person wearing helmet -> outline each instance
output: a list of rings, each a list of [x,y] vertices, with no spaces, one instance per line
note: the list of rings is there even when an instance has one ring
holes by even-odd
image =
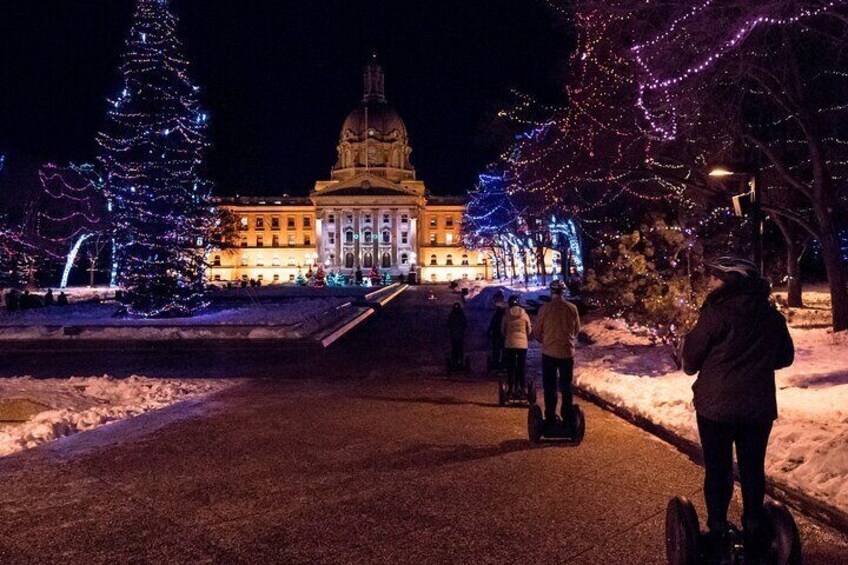
[[[574,364],[574,343],[580,327],[578,308],[563,298],[565,287],[564,283],[557,279],[550,284],[551,300],[540,308],[533,331],[533,337],[541,343],[543,381],[545,405],[545,427],[550,429],[556,426],[556,412],[558,397],[557,388],[562,394],[561,416],[563,423],[571,429],[575,427],[573,404],[572,384]]]
[[[705,462],[704,492],[708,513],[707,550],[717,559],[727,553],[729,540],[727,514],[733,491],[733,447],[735,443],[743,500],[743,532],[747,557],[752,563],[764,558],[770,535],[764,517],[765,474],[764,467],[767,445],[773,422],[777,417],[775,370],[790,366],[794,359],[794,346],[784,318],[769,302],[770,287],[750,260],[732,257],[722,257],[708,265],[712,290],[705,300],[695,327],[686,336],[683,351],[683,369],[689,375],[699,374],[693,386],[695,411]]]
[[[495,310],[492,316],[487,332],[487,336],[490,340],[491,350],[491,358],[492,368],[499,369],[504,366],[504,336],[501,325],[505,313],[507,309],[507,305],[504,299],[504,294],[502,290],[497,290],[494,296],[494,302]]]
[[[465,335],[468,325],[467,319],[460,303],[455,301],[448,317],[448,328],[451,345],[451,363],[456,366],[461,366],[464,358],[464,345]]]
[[[519,295],[511,295],[508,301],[509,308],[503,316],[501,328],[505,346],[508,388],[508,395],[525,389],[525,367],[526,357],[532,326],[528,314],[519,304]]]

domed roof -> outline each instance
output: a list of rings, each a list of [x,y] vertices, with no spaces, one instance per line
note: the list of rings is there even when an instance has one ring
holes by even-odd
[[[397,112],[387,103],[375,100],[360,103],[347,117],[342,128],[342,138],[352,136],[358,138],[364,138],[367,132],[370,132],[370,137],[382,140],[403,139],[407,137],[407,130],[404,122]]]

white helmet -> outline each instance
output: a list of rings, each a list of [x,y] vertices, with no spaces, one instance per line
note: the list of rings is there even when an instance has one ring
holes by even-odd
[[[749,260],[736,257],[726,256],[717,259],[712,262],[707,264],[707,267],[717,272],[717,274],[728,274],[735,273],[743,277],[755,277],[759,275],[759,271],[755,264]]]

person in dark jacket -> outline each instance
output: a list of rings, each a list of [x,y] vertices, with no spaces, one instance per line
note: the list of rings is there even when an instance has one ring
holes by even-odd
[[[706,468],[704,490],[708,513],[707,545],[715,555],[725,552],[728,532],[727,513],[733,490],[733,447],[735,443],[743,498],[743,526],[746,552],[753,563],[764,557],[770,533],[766,531],[763,508],[765,491],[765,456],[772,425],[777,416],[775,370],[790,366],[794,359],[794,346],[784,318],[769,302],[770,285],[759,276],[756,266],[748,260],[723,256],[708,266],[715,288],[706,299],[696,325],[686,337],[683,352],[684,371],[690,375],[699,374],[693,386],[695,408]]]
[[[455,302],[448,318],[448,327],[451,344],[451,356],[452,362],[456,365],[462,365],[464,357],[464,343],[465,333],[468,325],[466,317],[459,302]]]
[[[504,357],[505,353],[504,336],[501,328],[501,324],[508,305],[504,301],[504,293],[500,290],[494,295],[495,310],[492,316],[487,332],[487,337],[489,337],[492,351],[491,356],[492,368],[499,369],[504,366]]]
[[[49,307],[49,306],[53,306],[55,302],[54,297],[52,290],[53,289],[48,289],[44,297],[44,306]]]

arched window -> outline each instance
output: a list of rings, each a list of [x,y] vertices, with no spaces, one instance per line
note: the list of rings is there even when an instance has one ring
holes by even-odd
[[[434,266],[438,264],[437,259],[437,257],[434,253],[430,258],[430,265]]]
[[[345,243],[352,244],[354,241],[354,234],[352,230],[346,230],[345,235]]]
[[[367,230],[364,233],[364,244],[369,245],[373,243],[373,236],[371,231]]]
[[[453,265],[453,258],[451,254],[448,254],[446,258],[446,265],[451,266]]]
[[[382,232],[382,243],[387,244],[391,242],[391,238],[390,231],[386,230]]]
[[[382,268],[387,269],[391,267],[392,261],[390,253],[383,253],[382,258]]]
[[[220,267],[221,265],[221,256],[219,255],[215,255],[213,259],[212,265],[215,267]]]
[[[363,267],[366,268],[372,268],[373,266],[373,257],[372,253],[368,252],[364,254],[363,261]]]
[[[467,254],[463,254],[462,259],[462,263],[460,263],[464,266],[468,266],[469,264],[469,258]]]
[[[345,268],[346,268],[350,269],[354,267],[354,254],[352,253],[347,253],[345,257]]]
[[[408,254],[404,253],[402,253],[400,258],[401,260],[401,264],[403,265],[407,265],[409,262],[409,258]]]

